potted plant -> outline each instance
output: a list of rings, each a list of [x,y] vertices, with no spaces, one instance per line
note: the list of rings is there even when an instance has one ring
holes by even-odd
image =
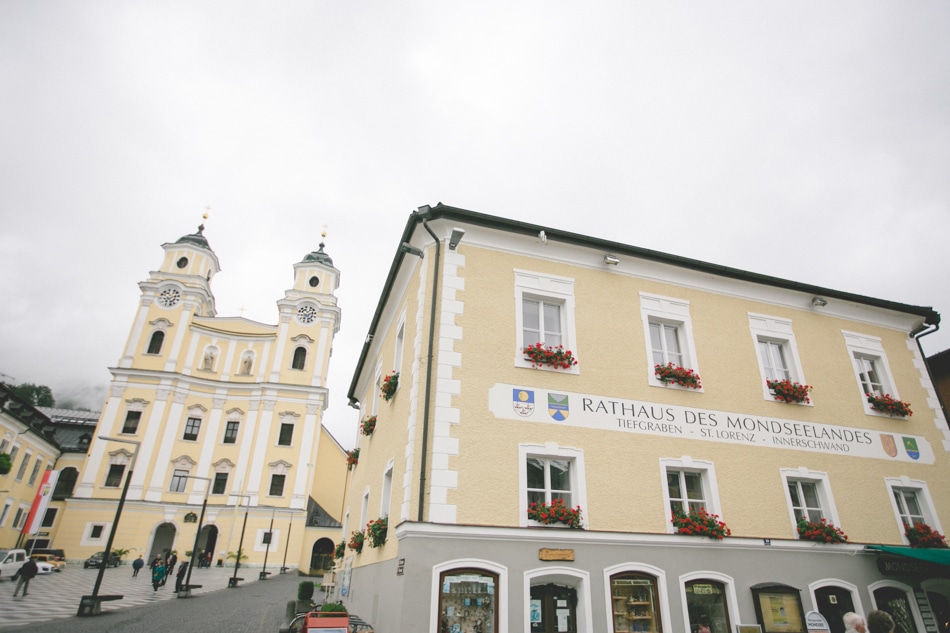
[[[703,507],[698,510],[691,510],[687,512],[677,509],[672,515],[672,523],[678,534],[704,536],[714,539],[721,540],[726,536],[731,536],[731,531],[724,522],[720,521],[718,515],[706,512]]]
[[[315,586],[313,581],[306,580],[308,581],[301,581],[298,585],[296,608],[296,613],[305,613],[313,610],[316,606],[312,599],[314,594],[314,590]]]
[[[670,362],[665,365],[659,364],[655,365],[655,377],[666,385],[677,385],[688,388],[695,389],[701,388],[701,384],[700,375],[692,369],[684,368]]]
[[[570,350],[565,350],[563,346],[559,345],[555,347],[543,345],[539,342],[535,344],[522,349],[526,360],[530,360],[535,368],[544,366],[556,369],[569,369],[577,364],[577,361]]]
[[[917,522],[905,529],[905,534],[912,548],[931,549],[943,549],[948,547],[945,537],[939,532],[930,527],[928,524]]]
[[[809,385],[805,385],[785,379],[781,380],[766,380],[767,386],[773,395],[775,400],[787,403],[810,404],[809,392],[814,388]]]
[[[0,453],[0,475],[7,475],[12,468],[12,461],[10,455],[7,453]]]
[[[828,522],[826,519],[822,518],[819,522],[812,522],[804,519],[798,522],[797,528],[800,540],[807,540],[822,543],[848,543],[848,536],[839,528]]]
[[[880,395],[873,393],[866,393],[867,400],[873,410],[893,416],[898,417],[909,417],[913,415],[909,403],[898,400],[888,394]]]
[[[226,556],[227,560],[237,559],[238,555],[236,552],[230,552],[230,550]],[[247,554],[242,551],[240,554],[240,562],[242,563],[249,558]]]
[[[334,557],[337,559],[343,559],[345,552],[346,544],[345,540],[341,540],[339,544],[336,547],[334,551]]]
[[[362,531],[356,531],[351,533],[351,537],[347,547],[359,554],[362,550],[364,544],[365,536]]]
[[[361,423],[361,433],[365,436],[370,436],[374,431],[376,427],[377,420],[377,416],[369,416],[363,419]]]
[[[355,448],[347,452],[347,463],[348,469],[352,469],[354,467],[358,464],[360,452],[360,448]]]
[[[388,525],[388,517],[383,517],[369,522],[366,527],[366,533],[370,540],[370,547],[374,548],[378,548],[385,544],[387,539]]]
[[[572,508],[568,507],[562,499],[555,499],[549,504],[532,502],[528,508],[528,519],[547,525],[558,524],[562,524],[574,529],[583,529],[581,507]]]
[[[321,612],[334,613],[347,613],[347,609],[341,602],[333,603],[332,602],[323,604],[321,608]]]
[[[380,393],[384,400],[388,402],[393,398],[398,388],[399,378],[399,372],[394,371],[383,378],[383,382],[381,386],[381,391]]]

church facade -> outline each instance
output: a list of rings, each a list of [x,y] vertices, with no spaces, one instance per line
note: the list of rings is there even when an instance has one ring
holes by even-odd
[[[321,246],[294,265],[294,284],[277,303],[279,315],[276,326],[217,314],[210,284],[220,265],[200,226],[199,231],[163,245],[164,257],[159,268],[140,284],[141,297],[124,351],[113,373],[108,396],[83,463],[70,475],[76,483],[72,491],[62,491],[63,507],[52,542],[74,560],[105,549],[117,503],[128,476],[128,494],[112,548],[129,549],[128,557],[151,557],[175,550],[181,560],[193,549],[203,504],[205,508],[197,549],[212,564],[233,564],[240,546],[243,564],[299,567],[301,571],[319,574],[331,564],[333,546],[338,537],[346,454],[321,423],[327,404],[326,380],[332,343],[341,321],[335,293],[340,275]]]
[[[667,633],[804,632],[823,619],[832,633],[842,633],[846,611],[889,610],[903,633],[945,632],[950,620],[950,561],[945,550],[918,550],[917,524],[940,534],[950,522],[950,435],[917,340],[938,326],[940,316],[932,310],[766,276],[439,204],[410,214],[347,394],[362,423],[358,453],[352,456],[343,521],[348,543],[337,562],[335,595],[383,633],[427,630],[440,633]]]

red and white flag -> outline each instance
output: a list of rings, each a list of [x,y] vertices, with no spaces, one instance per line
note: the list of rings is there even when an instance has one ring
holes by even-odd
[[[56,485],[60,471],[56,470],[46,470],[23,529],[23,534],[34,535],[38,532],[51,500],[53,491]]]

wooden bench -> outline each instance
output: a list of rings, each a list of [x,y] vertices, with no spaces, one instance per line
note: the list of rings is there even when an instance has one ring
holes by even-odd
[[[202,588],[204,585],[196,584],[190,584],[186,585],[182,585],[182,590],[177,593],[177,598],[186,598],[191,597],[191,590],[194,589]]]
[[[77,616],[92,616],[101,614],[101,603],[108,601],[115,601],[123,599],[125,595],[99,595],[95,596],[89,595],[82,596]]]
[[[259,579],[262,580],[266,580],[267,576],[271,575],[272,572],[265,571],[261,571],[259,574]]]
[[[241,577],[231,577],[228,581],[228,587],[231,588],[237,587],[239,582],[243,581],[245,579]]]

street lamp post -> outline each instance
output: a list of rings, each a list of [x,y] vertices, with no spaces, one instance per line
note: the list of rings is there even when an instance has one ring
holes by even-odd
[[[122,438],[116,438],[105,436],[98,436],[98,439],[135,445],[115,515],[106,544],[102,562],[99,568],[92,595],[82,596],[77,616],[87,616],[98,615],[101,611],[101,601],[106,600],[117,600],[122,599],[123,595],[98,596],[106,567],[110,559],[110,554],[132,476],[138,451],[140,446],[140,442]]]
[[[243,540],[245,532],[249,511],[249,504],[251,495],[240,495],[241,499],[246,498],[247,502],[238,548],[234,574],[229,581],[228,587],[233,588],[238,586],[238,579],[237,575],[239,570],[242,553]]]
[[[198,556],[198,543],[207,504],[208,496],[211,484],[211,479],[204,477],[187,475],[185,478],[208,481],[197,526],[195,538],[191,556],[189,561],[185,583],[182,591],[178,593],[178,598],[186,597],[190,597],[191,587],[190,580],[196,557]]]
[[[288,525],[288,530],[283,561],[279,574],[285,574],[287,569],[286,565],[287,553],[289,549],[289,545],[291,532],[293,523],[293,515],[291,512],[291,518]]]
[[[266,572],[266,567],[269,551],[270,543],[273,537],[273,528],[274,518],[276,514],[276,507],[274,507],[272,513],[266,546],[264,563],[261,571],[259,577],[260,580],[266,580],[267,578],[268,572]]]

